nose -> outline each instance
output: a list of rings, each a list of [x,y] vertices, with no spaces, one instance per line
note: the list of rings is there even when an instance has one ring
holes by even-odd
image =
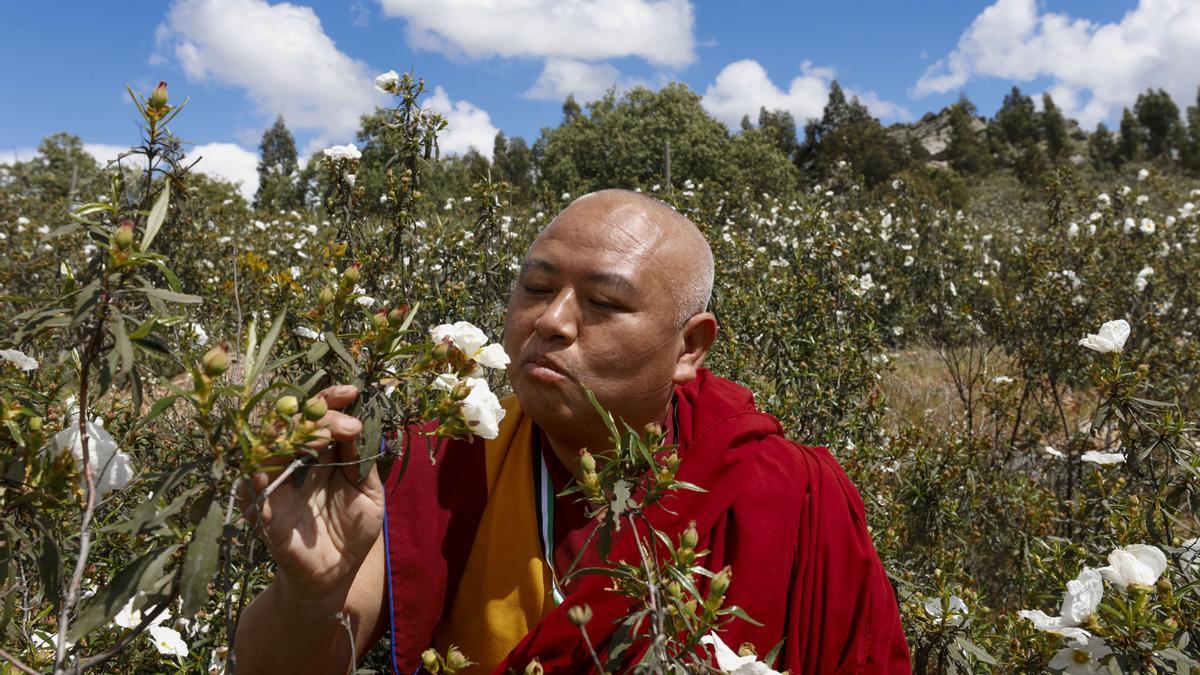
[[[578,326],[576,297],[574,291],[571,287],[564,287],[559,292],[550,302],[545,305],[542,312],[535,322],[534,328],[541,339],[548,342],[555,341],[563,341],[570,343],[576,339]]]

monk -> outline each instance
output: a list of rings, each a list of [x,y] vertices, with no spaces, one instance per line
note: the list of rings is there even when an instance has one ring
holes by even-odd
[[[908,673],[910,661],[893,591],[868,534],[861,497],[827,450],[789,442],[775,419],[757,410],[749,391],[702,368],[717,331],[716,318],[706,310],[714,278],[712,252],[694,224],[665,204],[636,193],[609,189],[577,199],[540,233],[523,262],[507,308],[504,341],[512,389],[498,438],[445,443],[431,466],[420,430],[408,432],[406,448],[415,458],[385,483],[374,472],[360,482],[357,467],[313,469],[301,486],[283,485],[269,497],[261,516],[262,531],[278,569],[272,583],[244,610],[234,642],[238,673],[339,673],[387,634],[394,672],[408,674],[419,668],[423,649],[455,645],[475,664],[468,673],[521,673],[536,658],[547,672],[594,672],[591,656],[567,612],[578,604],[593,610],[587,633],[602,656],[629,604],[599,575],[564,582],[562,576],[576,558],[603,565],[587,537],[594,526],[575,497],[555,497],[579,472],[580,450],[610,448],[605,427],[582,389],[590,388],[603,406],[635,428],[658,422],[682,457],[677,479],[700,485],[705,493],[681,491],[646,512],[653,526],[675,537],[695,520],[706,568],[734,570],[726,602],[740,606],[761,626],[737,619],[720,629],[720,638],[734,648],[748,641],[763,655],[782,641],[777,669],[800,673]],[[322,421],[331,441],[320,457],[325,462],[356,459],[360,422],[340,412],[358,395],[353,386],[336,386],[322,392],[331,410]],[[613,558],[636,560],[628,529],[614,540]],[[271,478],[257,476],[260,490]]]

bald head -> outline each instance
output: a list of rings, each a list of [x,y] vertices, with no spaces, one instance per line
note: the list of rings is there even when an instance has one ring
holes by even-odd
[[[713,256],[707,241],[693,222],[665,203],[640,193],[617,189],[607,189],[580,196],[543,230],[538,239],[552,232],[564,222],[593,224],[597,227],[624,229],[640,239],[646,247],[653,249],[653,260],[670,273],[676,327],[681,326],[696,314],[705,311],[711,296],[714,274]],[[569,212],[573,218],[563,218]]]

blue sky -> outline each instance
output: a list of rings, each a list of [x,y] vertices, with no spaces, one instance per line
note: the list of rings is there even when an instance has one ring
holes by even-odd
[[[358,114],[388,100],[371,86],[372,77],[385,70],[413,70],[430,84],[428,103],[452,121],[444,147],[454,152],[475,144],[487,155],[496,129],[534,141],[540,128],[557,124],[566,92],[588,101],[614,83],[619,89],[681,80],[702,96],[708,112],[730,124],[763,106],[789,109],[799,121],[818,114],[834,77],[885,122],[905,121],[939,109],[964,92],[989,116],[1013,83],[1032,95],[1050,90],[1058,104],[1090,128],[1098,121],[1112,122],[1146,87],[1164,87],[1182,107],[1194,103],[1200,74],[1191,64],[1200,63],[1200,3],[1195,0],[999,0],[995,2],[864,0],[849,3],[674,0],[521,0],[508,3],[479,0],[360,0],[283,3],[266,0],[174,0],[167,2],[25,2],[0,4],[2,87],[7,102],[0,109],[0,158],[27,157],[42,137],[62,130],[79,135],[99,157],[135,141],[137,130],[123,85],[146,93],[159,79],[169,82],[173,99],[192,98],[173,130],[195,144],[209,171],[250,184],[258,139],[277,114],[283,113],[303,152],[352,140]]]

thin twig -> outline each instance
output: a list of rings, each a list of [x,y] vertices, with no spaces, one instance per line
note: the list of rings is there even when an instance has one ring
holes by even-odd
[[[593,645],[589,635],[586,629],[586,625],[579,626],[582,636],[598,672],[603,674],[607,672],[600,661],[597,653]]]
[[[353,675],[357,661],[357,657],[354,634],[349,617],[344,611],[339,611],[331,615],[331,618],[338,621],[344,628],[350,641],[350,663],[347,671],[347,675]]]

